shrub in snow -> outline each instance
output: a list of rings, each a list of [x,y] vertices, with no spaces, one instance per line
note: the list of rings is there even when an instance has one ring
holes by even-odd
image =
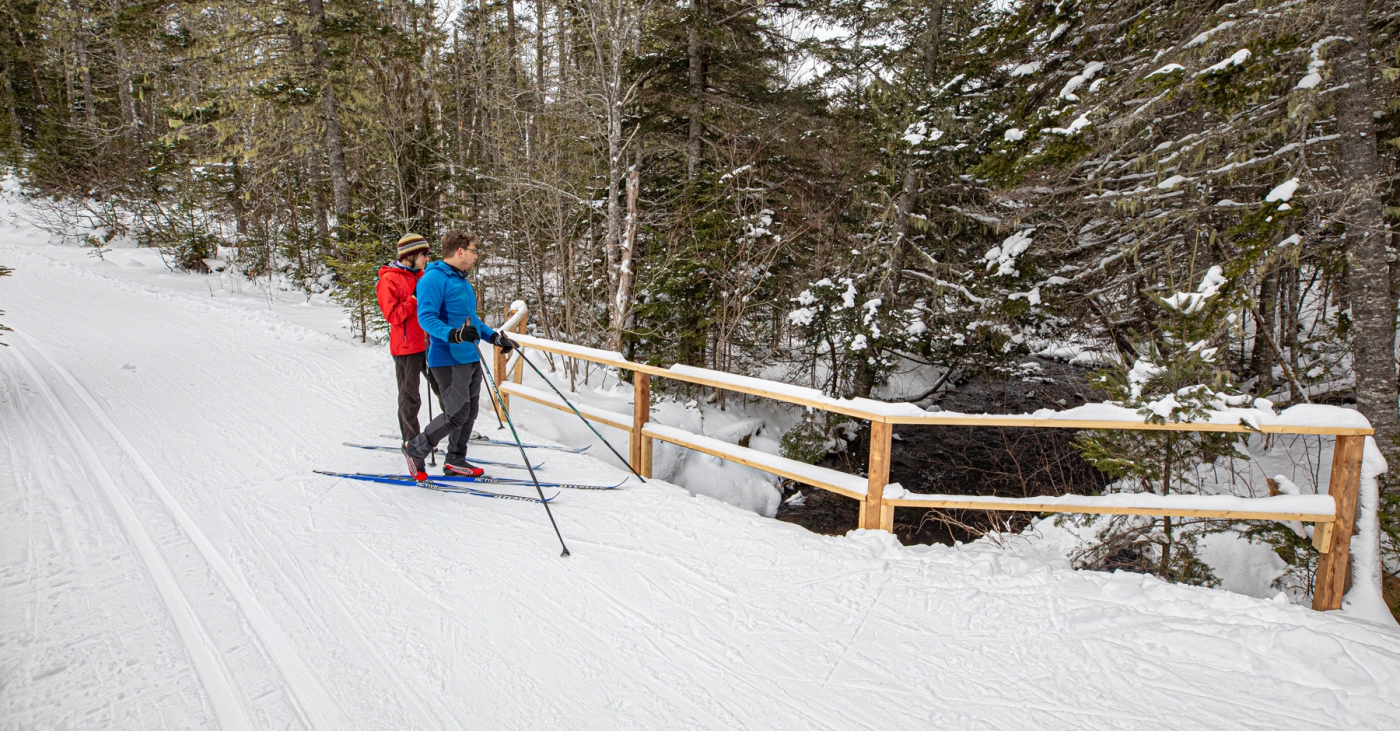
[[[1138,343],[1128,359],[1095,375],[1114,403],[1137,410],[1149,423],[1198,421],[1209,418],[1213,411],[1247,406],[1254,399],[1235,390],[1227,363],[1215,357],[1227,330],[1223,317],[1238,306],[1238,297],[1219,266],[1211,266],[1194,292],[1154,297],[1161,310],[1162,329]],[[1121,492],[1167,494],[1198,494],[1204,490],[1199,468],[1235,454],[1237,435],[1206,432],[1086,431],[1078,439],[1082,456],[1096,467],[1117,480],[1109,489]],[[1211,586],[1219,582],[1199,556],[1198,541],[1204,533],[1228,530],[1229,524],[1211,520],[1162,517],[1118,516],[1110,518],[1066,518],[1097,527],[1096,540],[1076,557],[1082,566],[1105,568],[1130,564],[1170,581]]]
[[[858,433],[856,424],[843,415],[817,410],[807,412],[802,419],[785,433],[780,441],[780,456],[813,465],[830,453],[844,451],[848,443],[856,438]]]
[[[814,362],[821,359],[827,367],[827,382],[823,388],[831,393],[847,396],[854,385],[858,372],[873,373],[876,385],[883,383],[897,363],[888,350],[895,347],[907,347],[925,332],[914,325],[919,322],[913,313],[885,306],[881,298],[870,290],[869,277],[840,277],[835,281],[827,277],[809,285],[792,301],[798,306],[787,313],[787,320],[814,351]]]
[[[136,236],[140,245],[159,249],[167,266],[174,270],[204,273],[209,270],[204,260],[213,258],[222,241],[211,232],[200,217],[177,211],[159,211],[144,221]]]
[[[375,289],[379,265],[390,256],[384,252],[385,246],[369,236],[350,236],[340,244],[338,255],[330,257],[328,261],[335,275],[336,285],[331,294],[332,298],[345,309],[351,320],[351,335],[365,343],[371,335],[378,337],[382,334],[387,334],[388,326],[378,305]]]

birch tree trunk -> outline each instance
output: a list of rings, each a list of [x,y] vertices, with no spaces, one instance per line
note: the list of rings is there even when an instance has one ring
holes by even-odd
[[[620,256],[621,208],[619,200],[619,185],[622,173],[622,118],[620,102],[614,103],[610,100],[607,121],[608,163],[608,196],[604,227],[604,241],[609,263],[609,269],[612,280],[616,282]]]
[[[618,270],[617,286],[614,299],[614,328],[613,349],[621,353],[631,302],[631,289],[633,277],[633,265],[638,229],[638,214],[637,205],[639,190],[639,170],[634,165],[627,175],[626,191],[627,203],[627,222],[625,236],[620,247],[620,260]]]
[[[122,119],[123,135],[133,135],[137,130],[137,120],[134,100],[131,92],[130,65],[128,53],[125,45],[121,38],[113,36],[113,45],[116,52],[116,62],[118,77],[118,94]]]
[[[1350,39],[1341,58],[1337,60],[1336,82],[1339,89],[1336,104],[1340,152],[1339,174],[1347,186],[1343,219],[1347,227],[1344,240],[1348,263],[1348,286],[1353,328],[1352,347],[1358,407],[1374,426],[1376,442],[1392,461],[1396,453],[1395,439],[1400,433],[1400,413],[1397,406],[1395,347],[1395,301],[1390,297],[1389,266],[1380,193],[1380,171],[1374,127],[1369,33],[1365,0],[1336,0],[1334,7],[1338,34]]]

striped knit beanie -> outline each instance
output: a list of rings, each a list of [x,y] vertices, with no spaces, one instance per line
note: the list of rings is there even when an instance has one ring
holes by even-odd
[[[417,251],[430,249],[430,245],[425,238],[417,234],[408,234],[399,239],[397,246],[397,257],[401,259],[406,256]]]

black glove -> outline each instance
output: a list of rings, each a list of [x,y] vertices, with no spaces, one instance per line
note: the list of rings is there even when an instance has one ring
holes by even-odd
[[[510,351],[519,347],[518,344],[508,338],[505,333],[498,331],[492,335],[489,342],[499,348],[505,353],[509,353]]]
[[[476,342],[480,339],[477,329],[472,325],[468,323],[458,328],[450,331],[448,339],[450,343]]]

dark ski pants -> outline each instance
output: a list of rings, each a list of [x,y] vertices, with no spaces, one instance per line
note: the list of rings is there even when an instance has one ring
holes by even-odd
[[[419,413],[422,403],[420,392],[420,375],[426,374],[430,390],[435,393],[439,393],[439,388],[433,375],[426,367],[426,351],[414,354],[393,356],[398,390],[398,418],[402,438],[404,442],[412,441],[420,432],[419,423]],[[439,394],[439,405],[443,402]]]
[[[429,373],[438,383],[443,412],[434,418],[419,436],[410,442],[408,453],[421,461],[446,437],[450,437],[446,454],[446,463],[460,464],[465,458],[471,431],[478,413],[480,389],[484,372],[479,362],[469,364],[430,368]]]

